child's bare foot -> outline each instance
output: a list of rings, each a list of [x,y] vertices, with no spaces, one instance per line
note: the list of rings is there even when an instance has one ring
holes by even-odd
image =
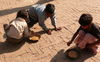
[[[95,45],[93,48],[92,46],[92,51],[93,55],[96,55],[97,53],[97,47]]]
[[[48,30],[46,31],[48,35],[51,35],[51,30]]]
[[[7,31],[8,25],[9,24],[4,24],[3,26],[5,33]]]
[[[96,55],[97,53],[98,52],[93,52],[93,55]]]
[[[55,28],[56,31],[58,31],[62,29],[60,26],[59,28]]]

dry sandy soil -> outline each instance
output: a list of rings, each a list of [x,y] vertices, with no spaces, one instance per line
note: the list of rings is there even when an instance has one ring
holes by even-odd
[[[77,22],[79,18],[82,13],[88,13],[92,14],[93,18],[94,18],[93,21],[99,25],[100,25],[100,0],[56,0],[52,1],[40,0],[0,0],[0,62],[73,62],[73,61],[69,61],[64,58],[62,54],[63,52],[62,48],[63,49],[65,50],[69,48],[66,44],[70,38],[71,38],[73,33],[76,31],[79,26],[78,22]],[[43,34],[42,33],[41,38],[38,43],[36,43],[30,44],[26,43],[23,45],[16,45],[14,46],[3,43],[1,43],[5,41],[5,38],[3,38],[4,31],[3,28],[3,24],[8,23],[13,19],[16,17],[16,12],[21,9],[24,8],[29,8],[31,5],[36,4],[48,4],[46,3],[51,3],[55,4],[56,8],[57,23],[58,27],[62,27],[62,30],[58,32],[54,31],[53,30],[52,35]],[[82,59],[74,61],[74,62],[99,62],[100,60],[100,53],[97,53],[99,54],[93,57],[90,57],[86,56],[86,57],[83,55]],[[37,23],[33,30],[38,32],[39,31],[42,29],[40,28]],[[48,18],[48,21],[46,21],[48,27],[52,27],[49,22],[50,22]]]

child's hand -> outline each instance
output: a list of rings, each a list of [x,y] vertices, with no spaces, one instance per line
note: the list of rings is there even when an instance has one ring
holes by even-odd
[[[30,31],[31,34],[34,34],[34,31]]]
[[[46,31],[48,35],[51,35],[51,30],[48,30]]]
[[[30,36],[33,36],[34,34],[34,32],[32,31],[30,31]]]
[[[71,41],[67,42],[67,45],[70,46],[71,42],[69,42]]]
[[[55,28],[56,31],[58,31],[62,29],[60,26],[59,28]]]

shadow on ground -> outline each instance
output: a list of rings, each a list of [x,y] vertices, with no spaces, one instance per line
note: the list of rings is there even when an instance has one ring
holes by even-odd
[[[22,9],[26,9],[30,7],[31,5],[28,6],[15,8],[10,9],[0,10],[0,16],[8,15],[9,14],[16,12]]]
[[[22,9],[27,9],[32,5],[27,5],[29,6],[15,8],[10,9],[0,10],[0,16],[2,16],[10,14],[18,11]],[[40,0],[34,4],[43,4],[47,2],[50,2],[46,0]]]
[[[30,40],[26,38],[24,39],[19,43],[15,43],[9,42],[6,40],[5,42],[1,42],[0,40],[1,44],[0,42],[0,54],[13,52],[21,48],[25,43],[26,42],[30,44],[31,43],[37,43],[39,41],[37,40]],[[38,34],[37,36],[39,36]],[[41,37],[41,36],[40,35],[40,37]]]
[[[40,36],[43,34],[48,34],[44,31],[42,30],[34,33],[39,34],[40,34]],[[56,30],[53,28],[48,29],[51,30],[51,34],[53,30],[54,31]],[[50,35],[49,33],[48,35]]]
[[[37,0],[39,1],[35,3],[38,4],[43,4],[54,0]]]
[[[17,50],[20,49],[21,45],[22,47],[25,42],[21,42],[20,44],[12,44],[5,42],[1,42],[0,45],[0,54],[7,53],[9,53]]]
[[[94,55],[84,52],[83,51],[81,57],[75,60],[68,59],[65,55],[64,49],[61,50],[52,58],[50,62],[83,62],[87,59],[93,56]]]

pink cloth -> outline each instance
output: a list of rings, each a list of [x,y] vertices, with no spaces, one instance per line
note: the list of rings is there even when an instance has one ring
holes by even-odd
[[[92,35],[88,33],[86,33],[82,30],[80,30],[79,33],[74,42],[79,45],[77,46],[80,47],[82,49],[84,49],[85,48],[87,44],[91,44],[97,41],[98,39]],[[100,50],[100,46],[95,46],[91,47],[94,51],[99,51]],[[99,48],[98,49],[98,47],[99,47]]]

